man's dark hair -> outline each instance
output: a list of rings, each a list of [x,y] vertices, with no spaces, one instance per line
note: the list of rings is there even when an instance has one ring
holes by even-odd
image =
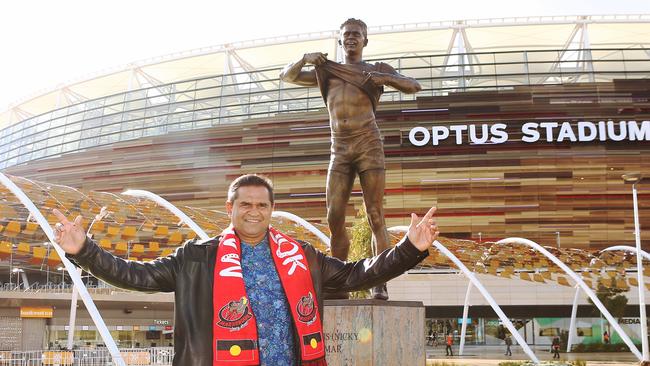
[[[267,188],[271,204],[275,203],[274,202],[273,184],[272,184],[271,180],[264,176],[256,174],[247,174],[239,177],[234,180],[230,185],[228,191],[227,198],[227,202],[234,202],[237,197],[237,191],[240,187],[249,186],[261,186]]]
[[[348,18],[344,23],[342,23],[339,29],[343,28],[347,25],[357,25],[361,27],[365,39],[367,39],[367,27],[366,23],[359,19],[352,18]]]

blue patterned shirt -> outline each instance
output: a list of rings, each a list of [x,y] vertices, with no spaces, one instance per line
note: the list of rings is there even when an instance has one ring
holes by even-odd
[[[289,305],[271,255],[267,236],[262,242],[254,246],[241,242],[242,254],[241,263],[246,292],[250,300],[252,309],[256,318],[261,365],[295,366],[293,323],[289,309]]]

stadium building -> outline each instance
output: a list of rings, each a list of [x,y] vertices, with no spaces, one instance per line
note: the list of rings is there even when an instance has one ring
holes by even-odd
[[[424,88],[414,96],[386,88],[376,114],[386,153],[386,187],[384,204],[388,226],[406,225],[409,212],[423,213],[434,203],[445,244],[481,280],[530,344],[545,344],[568,328],[574,296],[578,299],[578,342],[598,342],[605,326],[593,313],[586,296],[575,296],[574,280],[546,257],[524,246],[495,244],[506,237],[523,237],[545,246],[596,289],[599,285],[625,293],[630,303],[617,319],[633,334],[639,331],[635,256],[625,252],[599,252],[612,245],[635,245],[631,187],[620,176],[633,171],[650,177],[650,15],[509,18],[425,23],[370,27],[364,59],[389,63],[400,73],[417,79]],[[276,209],[296,214],[326,231],[325,184],[330,149],[328,114],[319,90],[283,83],[278,76],[282,67],[307,52],[324,52],[339,61],[338,30],[218,45],[133,63],[27,98],[0,115],[0,165],[40,208],[61,207],[71,213],[81,212],[89,222],[106,205],[110,214],[90,229],[103,246],[123,256],[144,260],[167,254],[194,234],[158,205],[119,194],[129,188],[152,191],[187,211],[210,233],[217,234],[227,221],[222,212],[227,186],[239,174],[254,172],[268,175],[276,185]],[[3,283],[0,326],[9,337],[0,341],[0,348],[9,350],[41,348],[65,342],[70,293],[55,255],[29,214],[7,190],[3,193],[0,278]],[[173,295],[141,295],[117,290],[89,277],[110,329],[122,346],[171,344]],[[468,282],[449,258],[434,250],[425,265],[389,283],[390,299],[423,301],[430,323],[442,332],[458,331]],[[476,290],[470,296],[468,344],[499,344],[503,325]],[[80,310],[74,342],[81,346],[101,343],[90,319]],[[650,227],[650,195],[646,180],[638,183],[641,228]],[[363,202],[358,185],[347,209],[347,222],[352,223]],[[47,307],[49,319],[20,317],[20,308]],[[318,238],[286,221],[280,222],[298,235],[309,237],[327,251]],[[650,250],[650,236],[641,231],[642,246]]]

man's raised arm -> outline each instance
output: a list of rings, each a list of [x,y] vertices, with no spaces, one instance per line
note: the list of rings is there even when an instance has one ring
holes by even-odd
[[[306,71],[302,70],[305,65],[310,64],[317,66],[327,61],[327,53],[315,52],[317,53],[307,53],[298,61],[287,65],[282,71],[279,77],[284,81],[303,86],[317,86],[316,74],[314,70]]]
[[[367,78],[370,78],[376,85],[380,86],[384,85],[392,87],[404,93],[411,94],[421,91],[422,87],[416,79],[399,74],[392,66],[384,63],[380,63],[380,71],[364,72]]]

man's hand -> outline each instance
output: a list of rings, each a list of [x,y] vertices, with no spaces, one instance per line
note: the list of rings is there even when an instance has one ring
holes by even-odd
[[[364,82],[368,80],[370,80],[377,86],[389,85],[388,84],[389,80],[391,76],[392,75],[384,73],[380,72],[374,71],[369,72],[365,71],[363,73],[365,77]]]
[[[79,253],[83,246],[86,239],[86,233],[82,225],[82,216],[77,216],[73,222],[70,222],[58,209],[53,209],[54,215],[58,218],[60,222],[55,224],[54,231],[56,241],[67,254],[75,255]]]
[[[327,60],[327,53],[315,52],[317,53],[306,53],[303,57],[303,61],[307,64],[312,64],[316,66],[320,65],[326,62]]]
[[[432,246],[432,244],[439,234],[438,228],[433,217],[437,207],[432,207],[420,220],[415,213],[411,213],[411,222],[408,228],[407,236],[413,245],[421,251],[425,251]]]

